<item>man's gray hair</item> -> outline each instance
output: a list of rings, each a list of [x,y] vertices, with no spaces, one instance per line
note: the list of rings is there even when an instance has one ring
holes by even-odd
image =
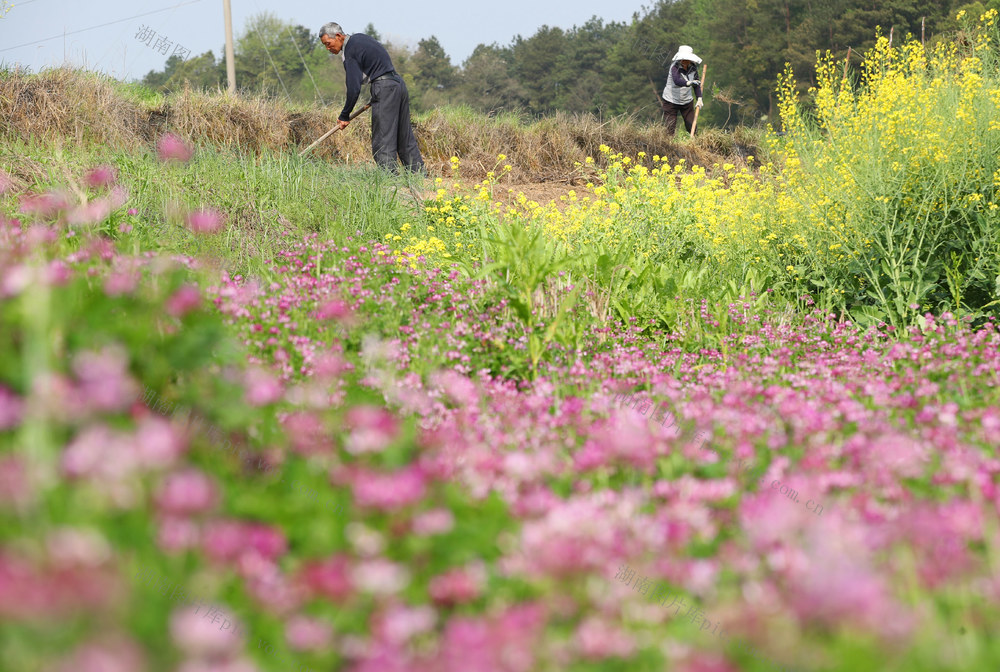
[[[346,34],[342,28],[341,25],[335,22],[328,22],[322,26],[319,34],[320,38],[325,35],[332,37],[338,34]]]

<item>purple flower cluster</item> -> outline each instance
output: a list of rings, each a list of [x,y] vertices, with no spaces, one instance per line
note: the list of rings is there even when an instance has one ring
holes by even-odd
[[[226,454],[237,457],[266,475],[278,469],[281,465],[268,459],[263,455],[257,455],[254,466],[254,454],[245,448],[240,448],[227,438],[225,433],[214,424],[204,423],[203,419],[192,415],[190,409],[186,414],[180,415],[180,410],[175,405],[160,398],[156,392],[145,387],[142,399],[149,409],[157,413],[170,416],[175,420],[181,420],[193,433],[204,433]],[[281,396],[281,389],[277,381],[259,369],[251,368],[247,374],[247,401],[253,405],[276,402]],[[205,490],[189,478],[183,480],[183,485],[176,483],[174,489],[183,492],[183,498],[187,501],[201,501],[203,497],[197,496],[196,491]],[[321,494],[313,489],[294,482],[289,482],[293,490],[304,489],[314,500]],[[342,505],[333,501],[331,512],[341,512]],[[286,478],[282,475],[277,483],[284,483]],[[210,503],[206,502],[204,508],[211,508]]]

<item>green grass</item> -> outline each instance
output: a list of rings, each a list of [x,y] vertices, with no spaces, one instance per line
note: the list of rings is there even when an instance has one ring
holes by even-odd
[[[56,150],[39,143],[12,142],[0,144],[0,168],[14,175],[22,186],[35,194],[62,187],[68,175],[77,184],[85,171],[102,163],[117,167],[120,182],[129,192],[128,201],[102,227],[126,251],[137,253],[144,251],[211,256],[232,273],[260,277],[277,250],[285,243],[284,233],[296,238],[310,232],[340,242],[351,236],[382,240],[404,222],[420,216],[415,194],[425,186],[423,178],[393,176],[374,168],[338,166],[307,157],[266,152],[257,157],[226,148],[201,147],[188,164],[166,164],[157,159],[153,146],[127,153],[94,146],[64,146]],[[229,225],[217,236],[194,235],[184,224],[185,213],[204,206],[225,212]],[[17,215],[13,198],[0,202],[4,214],[30,221],[31,215]],[[118,229],[123,224],[131,224],[132,232],[124,233]]]

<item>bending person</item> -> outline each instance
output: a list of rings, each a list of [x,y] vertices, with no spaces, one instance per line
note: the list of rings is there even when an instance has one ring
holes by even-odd
[[[380,167],[397,174],[397,157],[408,170],[426,174],[423,160],[411,126],[408,91],[402,79],[395,71],[389,55],[385,48],[370,36],[359,33],[348,36],[338,23],[329,22],[320,29],[320,40],[331,53],[340,55],[343,61],[346,75],[347,96],[344,107],[338,118],[338,127],[343,130],[350,122],[350,115],[358,100],[362,84],[369,80],[371,84],[372,124],[372,150],[375,161]]]
[[[672,135],[676,133],[677,114],[681,114],[687,131],[691,132],[695,115],[695,109],[703,106],[701,83],[697,78],[697,67],[702,61],[688,45],[682,45],[674,56],[669,72],[667,83],[663,91],[663,107],[668,133]]]

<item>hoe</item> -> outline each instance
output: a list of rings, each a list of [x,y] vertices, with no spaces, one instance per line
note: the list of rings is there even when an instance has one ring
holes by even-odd
[[[299,156],[303,156],[327,138],[340,129],[339,124],[327,132],[299,153]],[[360,109],[355,111],[350,115],[349,120],[352,120],[367,110],[371,107],[371,100]]]

